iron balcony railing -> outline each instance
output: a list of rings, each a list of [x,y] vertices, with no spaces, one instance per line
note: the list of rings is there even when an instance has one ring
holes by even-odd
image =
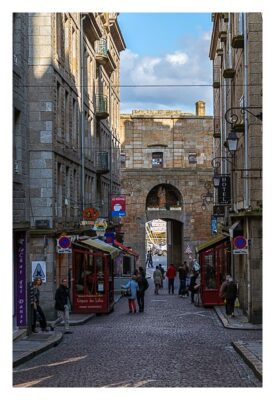
[[[96,96],[96,116],[99,118],[106,118],[109,116],[108,107],[108,97],[104,95],[98,94]]]
[[[96,153],[96,172],[100,174],[108,173],[110,168],[109,167],[109,153],[106,151],[101,151]]]

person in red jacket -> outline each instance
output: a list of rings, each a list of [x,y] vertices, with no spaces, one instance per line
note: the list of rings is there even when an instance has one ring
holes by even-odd
[[[176,276],[177,272],[175,267],[174,264],[170,264],[168,267],[166,274],[166,276],[168,279],[168,289],[169,295],[172,291],[172,294],[174,294],[174,280]]]

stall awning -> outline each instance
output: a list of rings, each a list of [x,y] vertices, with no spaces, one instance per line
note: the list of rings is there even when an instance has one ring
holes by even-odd
[[[237,221],[233,223],[229,229],[229,233],[231,238],[233,238],[234,234],[234,231],[236,228],[240,223],[240,221]]]
[[[137,252],[130,248],[115,240],[114,243],[115,247],[116,246],[127,253],[136,257],[139,257],[139,254]]]
[[[102,251],[111,255],[111,258],[114,258],[119,255],[121,251],[117,248],[106,243],[98,239],[86,239],[84,240],[80,240],[79,242],[84,244],[92,248],[94,248]]]
[[[226,240],[226,237],[223,235],[218,235],[206,242],[204,242],[196,247],[196,251],[199,252],[209,247],[211,247],[216,244],[225,240]]]

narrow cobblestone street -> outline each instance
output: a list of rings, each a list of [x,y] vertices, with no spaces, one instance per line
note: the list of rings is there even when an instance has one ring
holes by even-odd
[[[187,387],[261,387],[261,383],[231,345],[232,341],[261,339],[261,331],[226,330],[214,310],[210,308],[196,307],[190,303],[190,298],[180,298],[177,294],[169,295],[165,287],[158,296],[154,295],[152,279],[150,279],[150,288],[146,293],[144,313],[128,314],[127,299],[123,298],[117,304],[113,313],[96,317],[86,324],[72,328],[74,334],[65,336],[60,344],[20,366],[14,369],[14,386],[21,387]]]

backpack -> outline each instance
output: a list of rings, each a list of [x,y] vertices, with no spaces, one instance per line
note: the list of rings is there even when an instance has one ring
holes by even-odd
[[[145,278],[144,279],[144,283],[143,281],[144,285],[144,290],[147,290],[149,286],[148,280]]]

